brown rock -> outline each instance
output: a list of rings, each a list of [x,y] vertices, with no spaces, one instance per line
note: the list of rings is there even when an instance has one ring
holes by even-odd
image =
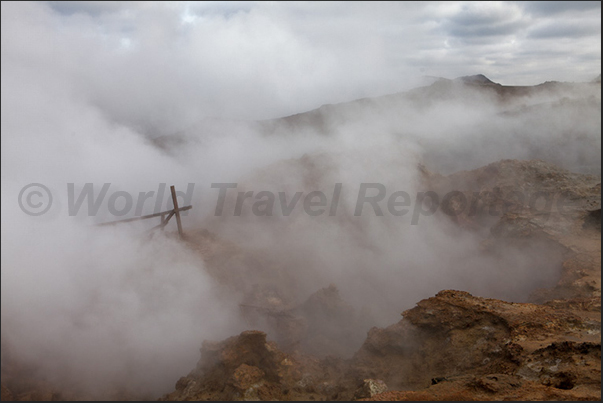
[[[365,379],[359,389],[354,393],[354,399],[359,399],[370,398],[382,393],[387,392],[388,388],[384,381],[372,379]]]
[[[257,387],[262,382],[265,375],[264,371],[256,367],[247,365],[242,363],[235,371],[232,377],[231,382],[234,387],[243,391],[247,390],[255,385]]]

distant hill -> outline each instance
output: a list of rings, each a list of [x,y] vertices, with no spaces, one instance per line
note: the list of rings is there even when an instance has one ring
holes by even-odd
[[[265,134],[277,134],[290,135],[297,132],[309,131],[325,135],[331,134],[334,128],[339,127],[342,120],[359,120],[361,115],[379,114],[384,115],[398,114],[402,111],[421,109],[437,103],[448,103],[453,106],[463,104],[470,108],[478,108],[486,99],[501,108],[501,112],[513,110],[518,107],[544,102],[554,102],[564,97],[582,98],[599,93],[593,82],[577,83],[552,81],[532,86],[516,86],[502,85],[491,80],[482,74],[449,79],[430,76],[431,84],[407,91],[371,98],[365,98],[343,103],[323,105],[319,108],[285,117],[257,122]]]
[[[420,145],[424,163],[439,172],[452,172],[484,165],[495,159],[542,159],[576,172],[599,174],[601,165],[600,146],[601,99],[600,78],[586,82],[569,82],[551,81],[531,86],[504,85],[494,82],[483,74],[449,79],[429,76],[433,83],[403,92],[339,103],[323,105],[316,109],[280,118],[258,121],[239,121],[207,119],[175,135],[155,139],[154,143],[164,152],[176,155],[187,150],[190,142],[202,142],[207,138],[216,138],[226,133],[244,133],[250,131],[265,136],[289,137],[296,136],[335,136],[348,133],[352,136],[359,133],[367,138],[385,131]],[[459,136],[470,140],[471,146],[466,146],[453,140]]]
[[[490,85],[501,85],[492,81],[484,75],[483,74],[480,74],[476,75],[459,77],[453,81],[458,81],[469,84]]]

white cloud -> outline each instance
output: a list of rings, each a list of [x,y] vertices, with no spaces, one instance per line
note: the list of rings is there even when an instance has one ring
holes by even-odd
[[[138,127],[153,126],[168,132],[184,128],[205,117],[211,116],[256,119],[287,115],[315,108],[323,104],[400,91],[416,84],[423,75],[457,76],[479,73],[509,84],[535,84],[548,80],[586,81],[599,74],[600,66],[600,25],[600,10],[590,6],[583,10],[567,5],[571,12],[547,11],[546,6],[509,2],[427,2],[362,2],[250,3],[244,2],[142,3],[50,2],[48,6],[41,4],[3,6],[3,56],[9,59],[8,63],[19,63],[24,59],[51,67],[57,63],[74,71],[71,84],[85,86],[84,90],[101,109],[119,121]],[[564,58],[559,57],[559,35],[575,46],[563,46]],[[526,63],[525,57],[534,48],[539,54]],[[582,62],[579,67],[566,62],[577,58]],[[584,36],[586,26],[591,36]]]

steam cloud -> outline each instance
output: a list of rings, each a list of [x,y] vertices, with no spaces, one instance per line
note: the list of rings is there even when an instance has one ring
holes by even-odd
[[[365,316],[366,328],[356,329],[361,340],[370,325],[388,325],[398,320],[401,311],[443,289],[460,289],[487,296],[521,301],[535,288],[556,283],[559,256],[534,246],[527,250],[511,249],[488,255],[479,250],[483,234],[463,233],[450,222],[434,215],[410,226],[410,217],[353,216],[359,183],[382,182],[389,191],[403,190],[411,194],[422,191],[418,163],[443,174],[478,167],[503,158],[541,158],[573,170],[600,174],[600,93],[578,92],[563,101],[554,93],[501,106],[485,95],[468,94],[457,99],[409,100],[393,97],[321,107],[321,121],[295,127],[279,120],[258,122],[215,119],[211,116],[268,119],[313,108],[317,98],[286,100],[285,87],[334,88],[327,60],[310,67],[307,61],[324,60],[320,51],[287,35],[287,31],[263,14],[235,17],[237,24],[215,18],[207,29],[237,43],[262,23],[275,43],[264,44],[265,36],[256,37],[243,55],[231,55],[233,47],[221,47],[196,37],[204,51],[202,60],[184,60],[188,44],[178,42],[173,21],[157,16],[166,9],[146,10],[158,22],[142,34],[164,45],[130,51],[118,35],[95,32],[86,14],[62,20],[46,4],[2,4],[2,365],[31,364],[48,380],[101,397],[121,389],[154,397],[171,390],[175,381],[195,366],[203,339],[221,339],[246,329],[237,306],[254,287],[275,287],[299,304],[315,291],[334,282],[345,300]],[[67,216],[67,183],[94,183],[99,190],[104,182],[133,194],[157,189],[158,183],[168,183],[185,190],[187,183],[197,183],[192,212],[183,223],[190,234],[205,228],[276,267],[274,275],[259,275],[252,266],[244,268],[237,294],[210,275],[198,253],[168,236],[143,236],[144,225],[94,227],[104,217]],[[218,192],[210,183],[238,182],[240,191],[332,192],[335,183],[344,183],[338,215],[331,217],[294,214],[290,217],[213,216]],[[56,207],[40,218],[21,213],[16,199],[23,186],[33,182],[46,184],[56,196]],[[290,75],[279,76],[279,69],[257,76],[264,54],[287,44],[292,56],[283,60]],[[263,92],[263,100],[273,97],[281,107],[264,111],[260,102],[237,102],[238,95],[253,99],[255,86],[274,89],[274,93]],[[313,71],[310,82],[296,82],[293,67]],[[249,74],[236,73],[250,56]],[[342,99],[352,99],[356,94],[337,93]],[[190,84],[203,75],[204,86]],[[236,94],[221,94],[226,88],[236,88]],[[167,50],[158,63],[157,48]]]

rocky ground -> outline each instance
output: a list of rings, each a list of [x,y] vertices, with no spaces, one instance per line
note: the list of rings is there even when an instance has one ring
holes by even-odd
[[[265,332],[249,331],[220,343],[204,343],[197,368],[179,380],[173,392],[164,396],[162,400],[299,400],[336,400],[359,399],[384,400],[600,400],[600,297],[601,238],[600,215],[600,177],[570,173],[544,162],[506,160],[472,171],[457,173],[448,177],[432,174],[423,168],[424,181],[438,193],[458,191],[475,204],[476,210],[463,209],[447,215],[461,227],[476,231],[487,229],[482,247],[488,250],[501,243],[520,243],[528,246],[533,242],[552,244],[560,251],[564,263],[556,287],[534,291],[529,303],[514,303],[478,297],[462,291],[445,290],[402,313],[403,320],[389,327],[371,329],[361,349],[348,361],[329,356],[321,359],[302,354],[293,341],[302,334],[307,334],[308,320],[321,312],[325,319],[350,321],[350,314],[334,286],[320,290],[299,308],[287,308],[273,295],[274,308],[265,313],[279,323],[281,346],[267,340]],[[458,200],[450,199],[449,208],[453,211]],[[550,198],[553,206],[547,207]]]
[[[563,262],[556,286],[535,291],[527,303],[515,303],[475,296],[463,291],[444,290],[403,312],[401,321],[385,328],[371,328],[361,348],[349,360],[337,357],[338,343],[360,319],[341,298],[335,284],[319,290],[299,306],[278,289],[249,289],[241,307],[242,316],[248,319],[250,329],[260,320],[271,322],[273,334],[250,330],[220,342],[204,341],[197,367],[177,381],[174,390],[159,400],[546,400],[600,400],[601,396],[601,270],[601,193],[600,176],[571,173],[539,160],[529,161],[503,160],[475,170],[441,176],[421,167],[425,186],[441,194],[457,191],[456,197],[448,199],[448,218],[464,230],[483,234],[483,247],[486,252],[505,244],[526,245],[544,244],[555,248]],[[190,235],[187,241],[203,258],[213,276],[237,290],[243,286],[232,281],[245,275],[236,271],[256,267],[253,275],[271,277],[279,270],[205,231]],[[28,381],[31,377],[25,373],[19,382],[5,382],[3,367],[2,400],[67,400],[70,395],[45,384]],[[461,208],[463,196],[474,208]],[[235,264],[237,260],[247,260],[245,265]]]

